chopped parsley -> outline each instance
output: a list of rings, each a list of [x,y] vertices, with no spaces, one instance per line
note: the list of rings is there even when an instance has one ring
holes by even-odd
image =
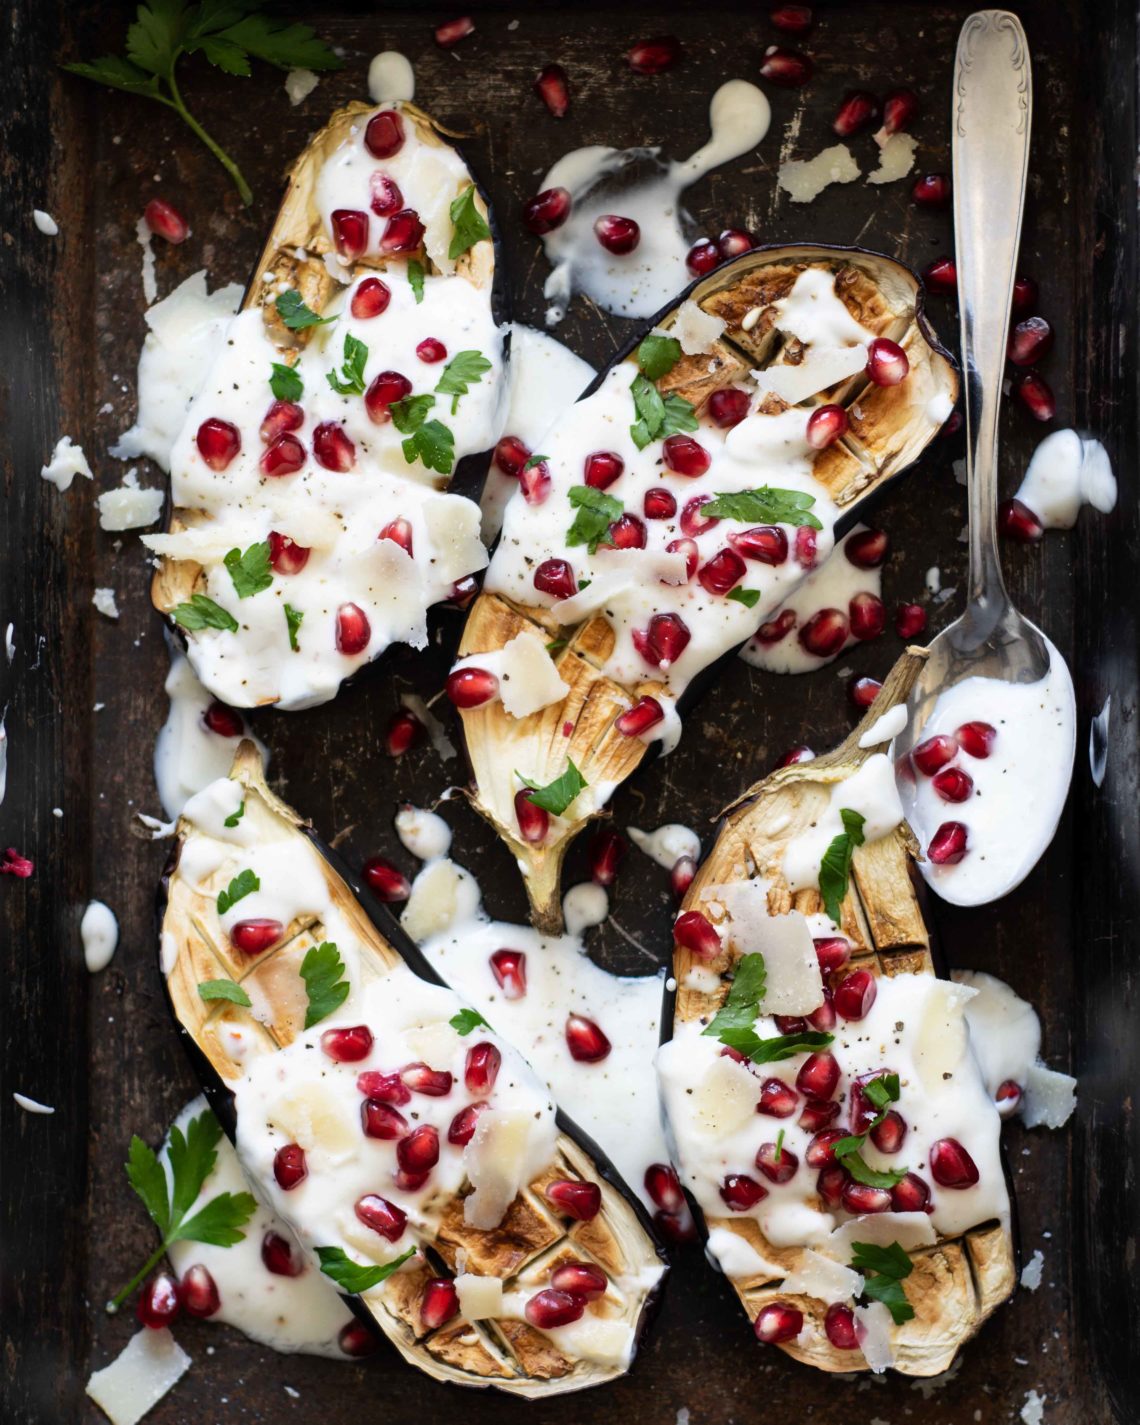
[[[349,333],[345,333],[342,365],[340,373],[330,372],[326,374],[330,387],[337,393],[343,395],[363,395],[365,390],[364,370],[369,354],[367,345]]]
[[[637,348],[636,359],[640,371],[651,381],[656,381],[671,371],[681,358],[682,350],[680,343],[676,338],[656,332],[650,332],[641,342]]]
[[[461,194],[451,203],[449,211],[453,229],[448,255],[450,260],[455,260],[479,241],[492,237],[489,226],[475,205],[475,184],[469,184]]]
[[[318,1023],[343,1004],[349,994],[350,986],[345,977],[345,968],[335,942],[325,942],[308,950],[301,964],[300,973],[305,983],[308,1003],[304,1024],[306,1030]]]
[[[401,1255],[382,1265],[363,1265],[353,1262],[342,1249],[335,1247],[319,1246],[314,1249],[321,1265],[321,1271],[347,1293],[358,1294],[369,1290],[383,1282],[403,1264],[416,1254],[417,1248],[413,1246]]]
[[[567,770],[544,787],[517,772],[515,773],[530,791],[529,799],[532,804],[560,817],[588,784],[572,760],[568,760]]]
[[[226,1000],[243,1007],[250,1007],[251,1001],[246,991],[232,980],[214,979],[200,982],[198,988],[199,997],[204,1001]]]
[[[760,597],[760,590],[736,587],[729,591],[726,598],[740,603],[750,609],[755,607]]]
[[[572,486],[568,493],[568,498],[576,513],[565,540],[569,546],[587,545],[590,555],[595,554],[600,544],[613,544],[609,526],[622,515],[624,507],[621,500],[591,486]]]
[[[245,809],[245,803],[244,798],[235,812],[225,818],[223,823],[226,828],[235,828],[238,824],[244,815]]]
[[[217,895],[217,913],[222,916],[237,902],[260,889],[260,880],[253,870],[246,868],[231,880],[227,889]]]
[[[736,1050],[755,1063],[777,1062],[802,1053],[813,1053],[825,1048],[833,1042],[834,1035],[825,1031],[804,1031],[762,1039],[750,1028],[730,1028],[721,1032],[719,1036],[722,1043]]]
[[[839,814],[845,830],[831,841],[821,861],[819,876],[819,889],[828,915],[835,924],[840,924],[842,902],[848,891],[851,866],[854,849],[864,844],[863,828],[866,820],[862,814],[843,807]]]
[[[286,603],[283,607],[287,625],[289,642],[291,650],[295,652],[299,651],[299,643],[298,634],[304,618],[303,612]]]
[[[224,564],[229,573],[239,599],[249,598],[271,586],[273,579],[270,564],[270,546],[268,540],[251,545],[244,553],[238,548],[231,549],[224,557]]]
[[[815,502],[815,496],[793,490],[766,486],[738,492],[719,492],[702,507],[702,515],[735,520],[746,523],[783,524],[795,527],[807,526],[820,531],[824,526],[810,511]]]
[[[275,298],[275,307],[282,322],[291,330],[297,331],[332,322],[335,318],[321,317],[306,305],[297,289],[290,289]]]
[[[895,1324],[902,1324],[914,1317],[914,1310],[907,1300],[902,1283],[913,1272],[913,1264],[900,1244],[896,1240],[888,1246],[868,1243],[852,1242],[854,1254],[850,1266],[864,1277],[863,1296],[881,1302],[888,1308]]]
[[[304,388],[302,379],[296,368],[285,364],[273,362],[269,382],[273,395],[280,400],[296,402],[302,398]]]
[[[855,1180],[865,1185],[880,1188],[892,1188],[906,1176],[907,1168],[880,1170],[872,1168],[862,1157],[862,1150],[870,1131],[886,1117],[890,1104],[898,1101],[900,1094],[900,1080],[897,1073],[885,1073],[860,1085],[862,1094],[876,1110],[876,1116],[863,1133],[841,1138],[834,1143],[833,1151]]]
[[[460,1036],[465,1037],[477,1028],[482,1027],[491,1028],[487,1020],[476,1010],[469,1008],[464,1008],[451,1017],[449,1024]]]
[[[428,393],[421,393],[393,402],[389,409],[397,429],[407,437],[401,444],[405,460],[410,464],[420,461],[428,468],[449,475],[454,467],[454,436],[451,430],[437,419],[427,420],[428,413],[435,404],[435,396]]]
[[[652,442],[675,434],[698,430],[694,406],[676,393],[671,393],[663,399],[654,384],[639,372],[630,385],[637,419],[630,429],[631,436],[638,449],[642,450]]]
[[[465,350],[457,353],[447,364],[435,389],[437,393],[452,396],[451,414],[456,414],[460,397],[468,392],[469,386],[481,382],[484,374],[491,369],[492,363],[478,350]]]
[[[737,963],[727,998],[702,1034],[721,1039],[724,1032],[731,1030],[752,1030],[759,1013],[759,1005],[764,996],[766,988],[766,968],[763,955],[757,952],[744,955]]]
[[[192,595],[190,600],[175,607],[172,611],[172,616],[177,624],[188,631],[197,631],[207,628],[236,632],[239,626],[237,621],[229,612],[205,595],[198,593]]]
[[[415,298],[417,305],[423,302],[424,296],[425,269],[422,263],[417,259],[413,259],[408,262],[407,269],[407,277]]]

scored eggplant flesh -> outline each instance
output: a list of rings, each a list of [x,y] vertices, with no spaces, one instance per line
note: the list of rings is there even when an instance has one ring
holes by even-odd
[[[756,439],[792,410],[801,469],[810,474],[823,522],[846,529],[864,502],[912,465],[946,420],[957,394],[957,373],[924,321],[920,285],[909,271],[885,256],[805,246],[749,252],[697,284],[653,329],[681,333],[683,347],[702,344],[693,334],[694,317],[717,333],[653,383],[662,398],[678,395],[694,406],[701,424],[693,436],[713,450],[712,467],[702,483],[662,469],[659,439],[639,453],[624,432],[636,415],[626,389],[639,370],[633,352],[622,355],[544,440],[553,485],[545,503],[565,510],[564,530],[574,516],[566,492],[584,479],[579,454],[559,460],[561,444],[572,450],[591,402],[614,401],[612,386],[620,382],[622,398],[606,441],[640,477],[635,489],[621,476],[613,491],[626,495],[626,511],[640,516],[645,488],[664,485],[677,500],[675,518],[643,522],[655,543],[650,549],[621,551],[621,561],[660,554],[665,541],[684,536],[683,507],[709,481],[734,490],[781,482],[778,460],[754,455],[734,477],[717,468],[722,436],[708,416],[710,396],[729,387],[744,389],[754,397]],[[502,537],[464,630],[459,654],[469,668],[498,655],[511,640],[528,631],[546,643],[566,692],[527,716],[511,716],[498,698],[460,711],[473,784],[472,803],[504,839],[522,870],[536,925],[546,932],[561,928],[559,873],[568,844],[645,757],[662,724],[640,736],[620,734],[614,719],[645,697],[658,700],[667,711],[665,729],[675,734],[674,699],[690,707],[720,658],[746,641],[812,567],[795,562],[794,529],[784,527],[790,550],[780,570],[748,561],[746,585],[763,584],[754,606],[709,597],[702,608],[733,624],[704,646],[697,629],[671,670],[631,656],[630,626],[622,627],[613,598],[583,609],[581,593],[573,601],[534,595],[532,572],[548,552],[580,560],[581,548],[537,549],[523,492],[509,500]],[[759,373],[779,369],[778,382],[811,358],[811,345],[780,332],[781,304],[799,296],[815,273],[827,285],[852,331],[897,341],[908,355],[909,373],[899,386],[872,385],[859,370],[790,404],[770,390],[757,396]],[[549,827],[542,841],[527,840],[517,819],[515,800],[522,776],[543,787],[566,771],[572,760],[587,788]],[[813,407],[841,403],[850,421],[846,436],[822,450],[809,450],[802,434]],[[652,610],[677,610],[681,602],[652,569],[637,576]],[[724,520],[719,536],[707,532],[699,546],[702,561],[714,553],[732,522]],[[692,573],[676,595],[703,598]],[[819,537],[820,559],[831,539],[826,527]]]
[[[444,489],[474,490],[496,437],[506,354],[501,328],[504,294],[488,207],[459,154],[424,112],[407,102],[377,107],[355,102],[336,112],[290,168],[286,191],[236,318],[175,445],[172,466],[173,507],[165,533],[144,540],[160,558],[152,582],[152,601],[184,637],[196,673],[214,695],[231,705],[305,707],[334,697],[340,683],[394,642],[426,643],[425,609],[452,597],[454,584],[486,565],[476,504]],[[382,390],[393,399],[430,394],[459,348],[476,349],[492,363],[453,405],[449,395],[436,396],[427,416],[446,424],[453,439],[451,470],[403,454],[404,425],[389,418],[389,406],[363,394],[383,371],[399,379]],[[230,552],[274,537],[288,535],[280,565],[274,550],[273,584],[235,598],[224,561]],[[301,425],[282,422],[269,431],[273,362],[302,376]],[[469,188],[473,208],[492,233],[449,260],[450,205]],[[391,161],[373,160],[362,139],[370,116],[385,110],[399,114],[404,145]],[[173,614],[200,594],[222,602],[240,626],[185,629]],[[240,450],[206,458],[195,432],[213,417],[240,429]],[[276,299],[292,290],[323,323],[293,329],[282,320]],[[387,223],[406,222],[415,246],[385,251]],[[330,204],[358,225],[341,242],[330,232]],[[369,185],[399,163],[404,192]],[[349,337],[368,349],[358,371],[350,370]],[[295,443],[270,469],[267,444]],[[420,339],[431,338],[443,355],[419,353]],[[347,604],[350,622],[342,625],[338,612]],[[413,261],[424,274],[417,290]]]
[[[699,911],[717,926],[722,948],[714,958],[704,959],[676,944],[673,971],[677,983],[672,1030],[707,1025],[723,1002],[740,961],[719,894],[761,876],[768,887],[767,912],[777,919],[793,909],[810,918],[824,909],[817,889],[790,891],[781,871],[786,850],[830,802],[832,789],[847,782],[881,747],[859,747],[860,738],[896,703],[904,702],[925,655],[917,649],[902,655],[861,724],[837,749],[814,760],[783,768],[749,790],[728,811],[715,843],[684,900],[682,912]],[[913,1269],[902,1285],[915,1317],[890,1329],[891,1367],[903,1374],[929,1377],[950,1368],[959,1349],[1015,1288],[1015,1255],[1005,1169],[998,1141],[999,1121],[994,1110],[983,1132],[990,1167],[1000,1180],[989,1188],[1006,1209],[985,1220],[907,1248]],[[832,990],[851,972],[867,969],[881,986],[897,980],[904,994],[912,976],[935,977],[935,967],[919,894],[921,883],[913,864],[919,848],[904,821],[891,832],[856,849],[838,932],[851,945],[851,961],[821,978]],[[804,1332],[779,1344],[794,1358],[825,1371],[846,1372],[869,1368],[859,1349],[840,1349],[829,1341],[824,1324],[828,1302],[806,1290],[784,1291],[781,1284],[812,1263],[803,1246],[769,1240],[756,1217],[722,1208],[704,1212],[705,1227],[723,1242],[744,1252],[743,1267],[729,1278],[752,1323],[765,1307],[783,1303],[803,1312]],[[954,1090],[969,1095],[975,1070],[959,1012],[951,1035],[942,1022],[916,1054],[961,1053],[940,1079],[957,1067],[964,1076]],[[861,1229],[847,1235],[888,1245],[893,1236],[903,1236],[907,1219],[886,1214],[857,1217],[829,1209]],[[883,1164],[921,1168],[929,1188],[932,1175],[910,1132],[899,1153]],[[892,1054],[901,1055],[901,1021],[870,1052],[889,1068]],[[753,1119],[773,1136],[797,1121],[787,1116]],[[827,1203],[809,1187],[801,1197],[810,1216]],[[849,1089],[845,1111],[827,1125],[851,1134]],[[963,1194],[933,1185],[934,1201],[957,1204]],[[755,1098],[774,1066],[761,1066],[755,1072]],[[814,1183],[813,1169],[804,1178],[802,1157],[797,1181]],[[853,1020],[846,1031],[857,1039],[862,1025]],[[692,1186],[682,1156],[681,1183]],[[786,1061],[798,1069],[805,1056]],[[806,1106],[800,1093],[795,1113]],[[843,1098],[843,1080],[834,1092]]]
[[[518,1054],[483,1023],[461,1039],[449,1018],[463,1006],[435,977],[397,927],[383,935],[293,811],[268,790],[255,746],[244,741],[227,778],[192,799],[178,825],[176,844],[163,884],[161,958],[168,995],[209,1098],[262,1195],[309,1248],[339,1243],[357,1265],[382,1264],[414,1245],[420,1254],[366,1294],[346,1297],[357,1312],[377,1324],[406,1360],[437,1378],[539,1398],[599,1384],[627,1371],[666,1270],[642,1211],[595,1147],[549,1106],[549,1093]],[[408,1060],[437,1070],[447,1060],[457,1072],[442,1097],[373,1088],[380,1102],[421,1125],[440,1116],[439,1161],[427,1184],[395,1184],[397,1145],[365,1137],[357,1073],[372,1069],[398,1079]],[[526,1319],[526,1304],[562,1265],[575,1260],[602,1271],[609,1284],[576,1321],[544,1331]],[[458,1315],[432,1327],[421,1312],[427,1281],[462,1274],[499,1278],[504,1294],[501,1316],[474,1321]],[[224,926],[216,897],[245,869],[261,882],[245,902],[254,916],[275,895],[286,898],[276,941],[259,954],[241,950]],[[309,1030],[304,1029],[308,994],[299,970],[308,951],[331,939],[339,946],[352,988],[348,999]],[[347,1205],[307,1207],[276,1179],[269,1152],[291,1139],[306,1147],[310,1188],[349,1194]],[[447,1137],[447,1122],[475,1098],[496,1109],[503,1082],[521,1097],[500,1111],[490,1152],[455,1146]],[[336,1063],[320,1049],[324,1032],[359,1025],[367,1007],[381,1006],[371,1057]],[[357,1185],[407,1210],[407,1229],[387,1240],[352,1216]],[[551,1182],[597,1184],[601,1203],[594,1216],[570,1217],[545,1194]],[[463,1054],[480,1041],[499,1045],[502,1062],[489,1090],[479,1093],[463,1075]],[[544,1127],[525,1126],[527,1150],[500,1167],[493,1150],[529,1118],[540,1094]],[[240,987],[251,1008],[224,998],[203,999],[199,986],[218,981]],[[488,1186],[495,1225],[480,1225],[471,1200]],[[423,1050],[392,1063],[383,1056],[397,1052],[408,1037]],[[338,1073],[348,1074],[341,1101],[328,1095]],[[241,813],[229,828],[221,815],[240,798]],[[268,1139],[260,1116],[266,1093],[282,1095],[267,1107]],[[534,1145],[551,1149],[535,1171]]]

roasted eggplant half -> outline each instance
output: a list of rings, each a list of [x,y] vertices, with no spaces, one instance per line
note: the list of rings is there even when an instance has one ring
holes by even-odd
[[[425,646],[427,609],[454,596],[486,562],[476,503],[446,488],[475,492],[497,433],[506,357],[503,301],[488,208],[461,156],[423,112],[406,102],[375,109],[357,102],[339,111],[301,154],[241,307],[175,442],[171,461],[172,513],[167,531],[145,541],[160,557],[152,585],[152,601],[183,633],[196,675],[215,696],[234,706],[304,707],[329,700],[345,679],[396,641]]]
[[[254,745],[245,742],[229,774],[190,799],[178,823],[175,849],[163,883],[161,962],[169,997],[217,1115],[233,1138],[246,1175],[308,1253],[304,1270],[323,1270],[412,1364],[439,1379],[540,1398],[609,1381],[627,1371],[665,1270],[644,1213],[595,1147],[557,1113],[547,1089],[514,1049],[436,978],[394,921],[383,934],[294,813],[268,790]]]
[[[815,246],[749,252],[694,285],[642,340],[616,360],[546,437],[546,450],[522,468],[483,587],[469,614],[448,692],[460,710],[473,781],[473,802],[508,845],[524,874],[536,924],[547,932],[560,925],[559,869],[569,842],[646,756],[651,744],[670,743],[719,661],[748,640],[858,517],[866,501],[914,463],[950,413],[957,393],[956,372],[923,320],[921,290],[912,273],[886,257]]]
[[[731,808],[675,924],[673,1036],[659,1050],[658,1078],[681,1181],[702,1211],[710,1245],[761,1339],[824,1371],[895,1370],[914,1377],[939,1374],[1015,1286],[1015,1255],[999,1118],[970,1049],[964,1010],[971,994],[937,974],[919,897],[915,842],[903,818],[887,748],[922,656],[904,654],[861,725],[835,752],[773,773]]]

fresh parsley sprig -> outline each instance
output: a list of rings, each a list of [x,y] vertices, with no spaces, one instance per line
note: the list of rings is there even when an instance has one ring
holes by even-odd
[[[247,992],[235,982],[223,979],[214,979],[200,982],[198,988],[199,997],[205,1002],[224,1000],[246,1008],[251,1007],[251,1001]]]
[[[435,402],[434,394],[422,393],[393,402],[389,408],[394,425],[406,438],[401,445],[406,462],[412,464],[419,460],[428,468],[449,476],[454,466],[454,435],[450,429],[437,419],[426,419]]]
[[[854,1254],[851,1263],[852,1268],[864,1277],[864,1296],[883,1303],[888,1308],[895,1324],[902,1324],[914,1317],[914,1310],[907,1300],[902,1283],[913,1272],[913,1263],[900,1244],[896,1240],[887,1246],[868,1243],[852,1242]]]
[[[448,253],[449,259],[454,261],[477,242],[491,237],[489,226],[475,204],[475,185],[470,183],[451,204],[449,210],[453,231]]]
[[[437,393],[452,396],[451,414],[456,415],[460,397],[468,393],[469,386],[481,382],[484,374],[491,369],[492,362],[477,350],[465,350],[457,353],[447,364],[435,389]]]
[[[655,381],[668,374],[681,359],[682,351],[680,343],[677,339],[658,332],[649,332],[637,347],[636,360],[640,371],[651,381]]]
[[[344,338],[343,359],[340,373],[328,372],[327,379],[330,386],[336,393],[343,395],[363,395],[365,390],[364,371],[369,352],[368,346],[350,333],[346,333]]]
[[[199,631],[206,628],[211,628],[223,631],[236,632],[239,627],[237,620],[226,610],[204,594],[194,593],[188,602],[183,602],[173,609],[171,615],[177,624],[188,631]]]
[[[322,317],[306,305],[299,291],[291,288],[277,297],[274,304],[279,317],[285,326],[291,330],[298,331],[317,326],[335,322],[336,317]]]
[[[529,799],[532,804],[560,817],[588,784],[573,761],[569,759],[566,771],[545,786],[539,784],[516,771],[516,775],[530,791]]]
[[[238,548],[231,549],[224,557],[223,563],[230,574],[238,599],[246,599],[270,587],[274,581],[270,563],[270,546],[268,540],[251,545],[244,553]]]
[[[341,1248],[323,1246],[314,1248],[323,1272],[345,1292],[357,1294],[367,1291],[380,1284],[390,1276],[405,1262],[415,1255],[418,1249],[413,1246],[398,1257],[382,1265],[367,1266],[353,1262]]]
[[[839,815],[845,830],[831,841],[821,861],[819,876],[819,889],[828,915],[835,924],[840,924],[842,904],[848,890],[854,849],[864,844],[865,816],[848,808],[842,808]]]
[[[833,1144],[833,1154],[847,1169],[855,1180],[867,1186],[889,1189],[897,1185],[906,1175],[907,1168],[879,1170],[871,1167],[862,1157],[862,1151],[871,1130],[884,1120],[891,1104],[897,1102],[901,1094],[899,1074],[887,1072],[862,1084],[861,1093],[876,1110],[876,1115],[863,1133],[844,1137]]]
[[[260,889],[260,879],[251,869],[245,868],[229,882],[228,888],[218,894],[216,903],[218,915],[224,914],[237,902]]]
[[[350,993],[350,986],[345,977],[345,968],[335,942],[324,942],[308,950],[302,962],[300,973],[305,984],[308,1000],[304,1028],[308,1030],[342,1005]]]
[[[741,604],[750,609],[754,608],[760,599],[760,590],[736,587],[729,591],[727,598]]]
[[[424,299],[424,288],[426,273],[423,264],[415,259],[411,259],[407,265],[407,276],[409,284],[412,288],[416,304],[420,304]]]
[[[663,399],[653,382],[639,372],[630,385],[637,419],[630,429],[631,437],[639,450],[644,450],[653,440],[664,439],[675,434],[698,430],[698,423],[693,405],[674,391]]]
[[[465,1037],[479,1027],[491,1028],[488,1022],[479,1012],[471,1008],[463,1008],[450,1018],[449,1024],[461,1037]]]
[[[271,366],[271,374],[269,382],[274,397],[279,400],[297,402],[302,399],[304,388],[303,381],[296,368],[283,363],[273,362]]]
[[[702,507],[702,515],[734,520],[747,523],[784,524],[794,527],[805,526],[822,531],[822,523],[810,512],[816,498],[809,494],[784,488],[763,486],[754,489],[735,492],[719,492]]]
[[[703,1035],[720,1039],[726,1031],[752,1030],[759,1013],[759,1005],[766,991],[766,967],[763,954],[757,952],[744,955],[737,963],[727,998],[703,1033]]]
[[[567,546],[587,545],[590,555],[595,554],[599,545],[614,543],[610,530],[610,525],[622,515],[625,506],[619,499],[591,486],[572,486],[568,492],[568,498],[576,513],[566,537]]]
[[[726,1029],[720,1035],[721,1042],[758,1064],[781,1061],[803,1053],[813,1053],[825,1048],[833,1042],[834,1037],[830,1032],[813,1030],[762,1038],[752,1029]]]

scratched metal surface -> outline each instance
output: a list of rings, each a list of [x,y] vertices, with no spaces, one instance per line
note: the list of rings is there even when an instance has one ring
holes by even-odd
[[[156,243],[160,292],[203,265],[214,283],[245,278],[272,215],[281,170],[335,105],[362,92],[366,59],[382,47],[403,49],[416,65],[419,101],[447,125],[473,132],[466,151],[496,203],[518,319],[540,324],[545,261],[517,215],[553,157],[581,143],[658,143],[680,158],[704,140],[707,99],[725,76],[752,77],[771,32],[760,5],[477,8],[477,33],[451,54],[434,47],[430,28],[448,14],[409,5],[361,15],[330,7],[319,29],[346,50],[347,66],[295,109],[271,70],[241,82],[193,64],[185,88],[251,178],[258,203],[244,212],[220,172],[165,112],[59,77],[54,62],[117,48],[129,7],[22,3],[8,14],[0,272],[0,440],[4,485],[0,623],[16,622],[17,656],[0,674],[13,758],[0,836],[38,859],[34,881],[0,883],[5,1091],[0,1097],[4,1420],[26,1422],[102,1419],[81,1391],[89,1370],[112,1359],[135,1326],[99,1307],[150,1249],[151,1233],[120,1167],[131,1131],[155,1141],[195,1088],[158,987],[151,902],[166,848],[131,836],[132,812],[157,810],[150,750],[165,713],[163,638],[136,539],[99,533],[88,488],[61,497],[35,475],[61,430],[85,444],[104,489],[122,476],[104,449],[133,417],[133,369],[145,326],[134,224],[146,198],[160,190],[188,211],[195,233],[178,250]],[[937,912],[949,961],[998,972],[1041,1008],[1048,1059],[1082,1075],[1078,1116],[1063,1134],[1009,1132],[1024,1255],[1044,1251],[1044,1284],[997,1314],[945,1382],[835,1381],[756,1347],[723,1285],[693,1248],[678,1254],[662,1313],[629,1378],[602,1392],[537,1407],[430,1383],[385,1354],[359,1365],[276,1356],[223,1327],[179,1324],[194,1369],[148,1420],[384,1419],[402,1425],[459,1411],[471,1422],[631,1420],[719,1425],[790,1411],[820,1423],[1013,1421],[1031,1389],[1045,1397],[1048,1423],[1136,1419],[1126,1388],[1137,1372],[1134,959],[1136,920],[1136,418],[1135,17],[1123,2],[1021,5],[1035,63],[1036,125],[1023,259],[1059,332],[1045,371],[1058,393],[1058,425],[1076,422],[1104,436],[1123,476],[1120,512],[1006,556],[1013,595],[1073,660],[1082,731],[1111,690],[1114,734],[1105,789],[1095,792],[1082,751],[1068,814],[1047,858],[1017,894],[990,910]],[[699,231],[744,223],[763,239],[866,243],[918,266],[950,248],[949,218],[912,207],[907,185],[835,188],[802,210],[775,196],[778,157],[810,155],[833,140],[827,122],[843,89],[911,84],[922,97],[920,170],[947,169],[949,89],[955,34],[969,6],[855,3],[823,12],[808,42],[817,76],[802,93],[773,91],[773,130],[757,152],[707,178],[686,197]],[[380,850],[412,869],[391,828],[399,801],[429,802],[462,774],[426,748],[393,765],[380,738],[401,690],[437,691],[459,631],[454,619],[426,657],[393,656],[327,707],[300,715],[259,715],[255,728],[273,750],[273,784],[354,862]],[[843,680],[834,667],[794,681],[766,676],[733,666],[692,717],[680,749],[614,797],[618,826],[686,820],[708,834],[718,809],[795,741],[826,747],[851,725]],[[878,517],[895,542],[883,582],[887,603],[922,598],[925,569],[939,564],[944,587],[962,585],[964,498],[950,465],[963,452],[949,441],[884,502]],[[590,951],[611,969],[648,972],[668,956],[670,907],[664,873],[633,853]],[[466,807],[451,802],[456,857],[478,873],[495,916],[520,918],[523,900],[511,861]],[[83,971],[77,920],[90,894],[116,908],[123,941],[111,968],[93,980]],[[630,326],[577,300],[558,335],[598,365],[629,336]],[[619,60],[632,39],[669,29],[686,43],[685,63],[660,79],[632,79]],[[529,91],[534,72],[556,57],[572,76],[573,112],[556,124]],[[1003,415],[1003,489],[1010,494],[1038,433],[1013,409]],[[881,676],[900,650],[893,634],[842,657],[839,667]],[[89,607],[95,586],[115,587],[123,618],[110,625]],[[30,227],[33,205],[58,214],[63,234],[52,242]],[[53,1119],[21,1115],[12,1088],[57,1105]],[[933,307],[940,335],[956,345],[953,308]],[[567,885],[583,876],[584,838],[569,859]],[[874,154],[865,136],[851,145],[866,170]],[[931,606],[936,631],[961,604]]]

